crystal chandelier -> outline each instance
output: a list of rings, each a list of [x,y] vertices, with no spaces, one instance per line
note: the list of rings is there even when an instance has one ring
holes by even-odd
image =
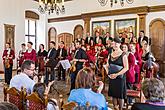
[[[120,2],[121,6],[124,6],[125,1],[129,4],[131,4],[135,1],[133,0],[110,0],[110,5],[112,8],[113,4],[118,4],[116,3]],[[101,6],[105,6],[108,2],[108,0],[98,0],[98,2],[99,2]]]
[[[39,12],[43,14],[47,12],[49,13],[47,14],[50,14],[56,12],[57,15],[59,15],[59,13],[64,14],[65,13],[64,0],[39,0],[39,9],[38,7]]]

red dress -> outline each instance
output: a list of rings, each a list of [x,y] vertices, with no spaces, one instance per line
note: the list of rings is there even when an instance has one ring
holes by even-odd
[[[101,51],[100,55],[98,56],[103,57],[103,61],[106,62],[107,62],[108,55],[108,51],[107,50]]]
[[[36,62],[36,52],[33,48],[32,50],[29,54],[28,49],[25,53],[24,56],[24,60],[31,60],[35,62]]]
[[[95,57],[95,53],[91,50],[87,50],[86,52],[88,59],[89,62],[95,63],[96,58]]]
[[[129,53],[128,57],[129,69],[126,74],[126,82],[133,83],[135,82],[135,58],[134,54],[130,53]]]

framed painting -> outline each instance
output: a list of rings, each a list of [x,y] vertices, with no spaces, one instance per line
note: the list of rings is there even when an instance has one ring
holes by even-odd
[[[5,44],[8,43],[12,44],[11,45],[11,47],[14,51],[15,49],[15,41],[14,43],[15,39],[15,25],[5,24],[4,23],[5,35]]]
[[[119,36],[119,33],[123,33],[121,34],[125,35],[125,37],[129,38],[130,33],[129,35],[129,33],[133,32],[134,36],[136,36],[137,32],[137,18],[132,18],[130,19],[125,19],[115,20],[114,23],[114,30],[115,28],[114,32],[115,36]]]
[[[95,32],[98,31],[100,34],[100,36],[103,36],[107,33],[105,32],[109,32],[111,35],[111,21],[109,20],[105,21],[96,21],[92,22],[92,35],[95,36]]]

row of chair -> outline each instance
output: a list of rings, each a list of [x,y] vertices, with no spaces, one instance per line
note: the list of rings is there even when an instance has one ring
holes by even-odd
[[[4,101],[6,101],[12,103],[18,107],[19,109],[20,110],[28,110],[26,109],[31,110],[46,110],[47,105],[48,101],[48,98],[45,94],[45,100],[42,100],[41,97],[40,99],[36,93],[33,93],[29,95],[27,95],[26,90],[26,89],[22,87],[20,91],[18,90],[14,87],[10,88],[6,85],[4,85]]]

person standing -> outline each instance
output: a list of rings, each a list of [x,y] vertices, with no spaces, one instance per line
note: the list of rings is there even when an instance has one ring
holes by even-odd
[[[18,59],[19,63],[18,67],[19,66],[20,68],[24,60],[24,55],[26,51],[26,47],[25,43],[22,43],[21,46],[21,51],[20,49]]]
[[[151,44],[151,38],[149,38],[146,36],[145,35],[144,31],[142,29],[139,34],[138,42],[140,46],[141,49],[142,47],[142,42],[145,40],[150,46]]]
[[[4,52],[3,53],[3,57],[2,55],[4,67],[5,79],[5,84],[6,82],[9,86],[10,82],[10,81],[12,77],[12,73],[13,63],[13,59],[15,59],[15,54],[13,50],[11,49],[10,44],[11,43],[6,43]]]
[[[75,89],[75,80],[78,72],[83,68],[83,64],[87,61],[87,56],[85,51],[81,48],[81,44],[80,41],[77,41],[76,44],[76,51],[74,56],[75,56],[72,61],[75,65],[76,69],[75,71],[71,73],[71,86],[70,91],[73,89]]]
[[[115,110],[118,109],[118,104],[119,106],[119,110],[122,110],[124,102],[124,100],[126,97],[126,77],[125,73],[127,72],[128,68],[128,59],[126,54],[122,51],[120,47],[121,45],[121,40],[117,37],[115,37],[114,40],[114,45],[113,47],[114,51],[110,54],[107,65],[108,69],[109,82],[109,86],[108,95],[112,97],[113,105]]]
[[[85,40],[85,44],[90,44],[90,40],[94,38],[92,37],[91,37],[89,32],[88,32]]]
[[[60,44],[59,49],[57,51],[57,57],[58,61],[65,60],[67,56],[67,50],[65,49],[65,45],[63,41],[61,41]],[[62,75],[62,80],[65,81],[65,70],[60,63],[59,69],[58,80],[61,80],[61,73]]]
[[[55,78],[54,69],[57,64],[57,61],[55,60],[57,55],[57,52],[55,48],[55,43],[56,42],[52,41],[50,43],[50,49],[48,51],[46,62],[46,73],[45,82],[48,86],[49,77],[48,68],[50,68],[50,75],[51,73],[50,81],[53,81]]]
[[[39,50],[37,54],[37,58],[38,62],[37,60],[38,66],[38,73],[42,72],[43,74],[44,70],[44,63],[47,56],[47,52],[44,48],[44,45],[42,44],[39,45]]]
[[[32,42],[28,42],[27,45],[28,48],[24,55],[24,60],[33,60],[31,61],[36,62],[36,52],[32,47],[33,43]]]

